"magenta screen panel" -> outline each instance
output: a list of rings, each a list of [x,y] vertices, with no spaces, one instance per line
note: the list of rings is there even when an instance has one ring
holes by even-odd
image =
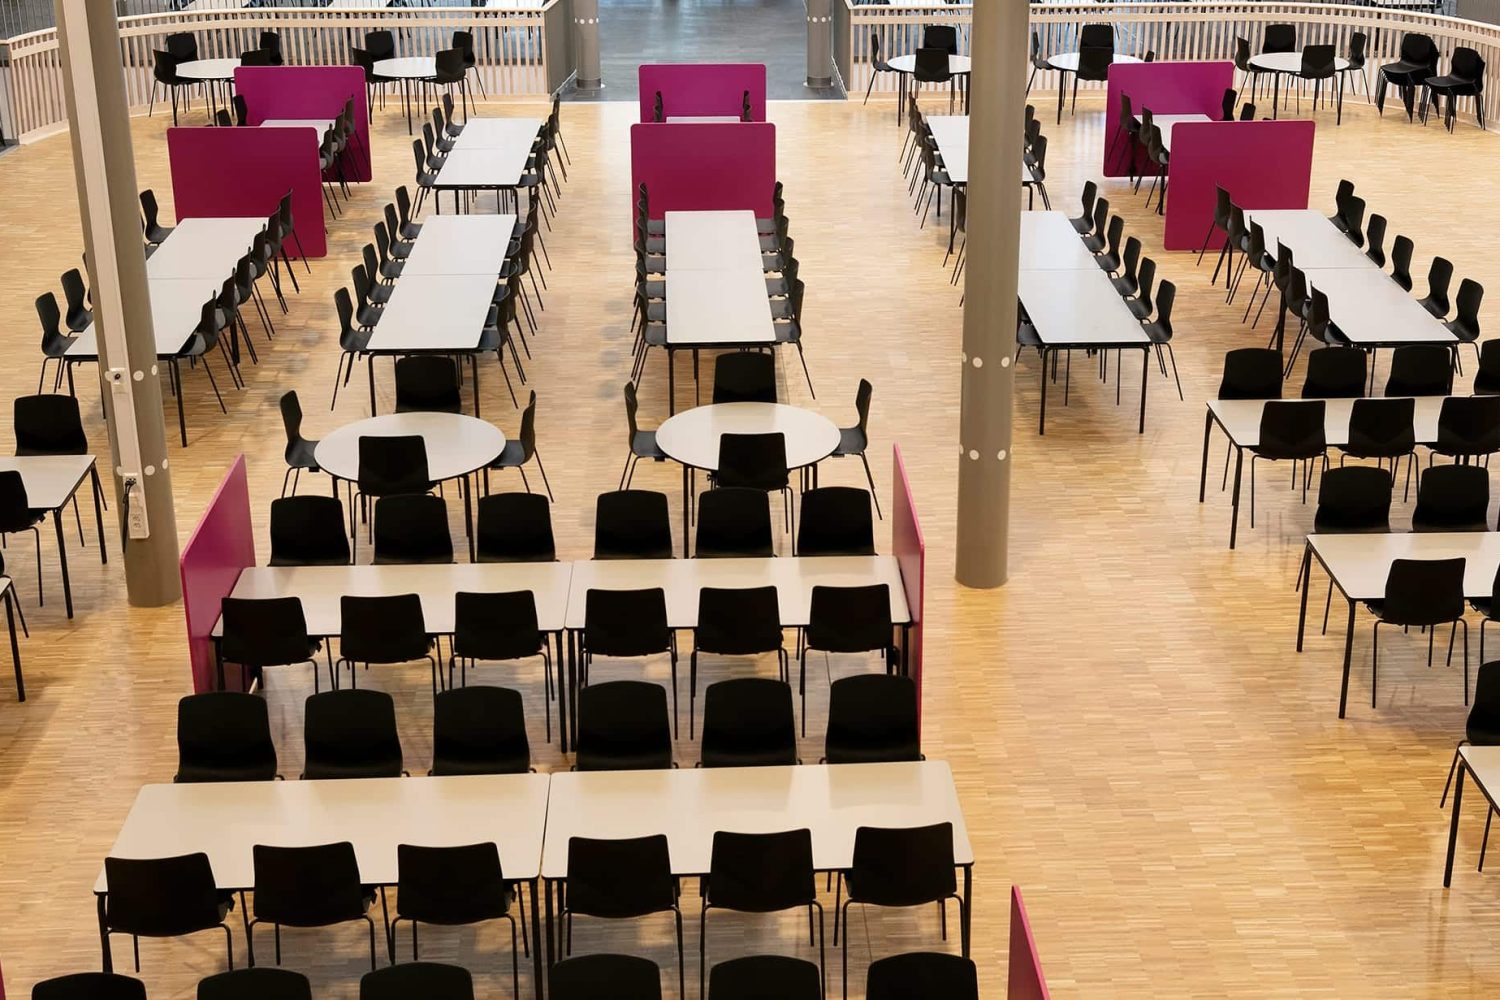
[[[1164,246],[1169,250],[1198,250],[1213,223],[1216,184],[1226,189],[1235,204],[1246,209],[1302,209],[1307,208],[1315,133],[1314,122],[1304,120],[1184,123],[1173,128],[1165,224]]]
[[[906,651],[909,672],[916,686],[918,702],[918,722],[920,735],[923,676],[923,632],[925,573],[925,542],[915,507],[910,484],[900,448],[898,443],[893,448],[893,475],[892,528],[893,550],[900,569],[906,598],[912,619]]]
[[[764,64],[716,64],[642,64],[638,71],[640,122],[654,122],[654,100],[657,92],[662,93],[665,116],[741,116],[745,92],[749,93],[751,121],[766,122],[766,68]]]
[[[1011,893],[1011,917],[1010,922],[1007,1000],[1049,1000],[1050,996],[1029,924],[1028,918],[1019,888],[1013,885]]]
[[[211,632],[220,614],[222,599],[232,593],[242,569],[255,565],[256,557],[251,517],[245,460],[242,454],[232,463],[189,540],[181,551],[179,563],[194,692],[215,691],[217,684]]]
[[[344,156],[345,180],[366,182],[372,179],[370,135],[367,96],[363,70],[356,66],[303,66],[251,67],[242,66],[235,70],[235,89],[246,101],[249,125],[256,126],[267,120],[291,119],[332,120],[342,113],[348,101],[353,100],[355,136]]]
[[[712,123],[708,124],[636,124],[631,127],[632,195],[629,200],[633,230],[636,195],[642,182],[648,186],[650,217],[660,220],[667,211],[752,210],[758,218],[771,218],[776,177],[776,127],[768,123]]]
[[[1224,91],[1233,87],[1235,69],[1233,62],[1195,62],[1114,63],[1109,68],[1106,119],[1109,137],[1104,150],[1103,173],[1107,176],[1125,176],[1129,173],[1131,139],[1119,129],[1120,94],[1130,97],[1133,113],[1138,116],[1144,107],[1159,115],[1202,114],[1217,121],[1221,116]],[[1135,156],[1137,168],[1152,171],[1141,150]]]

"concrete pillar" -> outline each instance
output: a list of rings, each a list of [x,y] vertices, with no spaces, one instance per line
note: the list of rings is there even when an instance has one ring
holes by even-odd
[[[600,63],[599,34],[599,0],[573,0],[572,11],[575,35],[576,86],[582,89],[598,89],[603,87]]]
[[[810,87],[827,87],[832,85],[832,5],[835,0],[806,0],[807,22],[807,73],[806,84]]]
[[[98,461],[101,478],[113,485],[115,515],[120,518],[128,599],[133,606],[152,607],[172,603],[180,597],[177,535],[140,218],[140,210],[117,22],[112,5],[104,0],[54,0],[85,249],[88,257],[99,353],[99,371],[108,424],[109,454]],[[92,393],[86,384],[80,386],[86,407]]]
[[[961,391],[956,580],[966,587],[993,588],[1007,581],[1013,390],[1021,202],[1021,186],[1013,180],[1023,153],[1024,86],[1028,60],[1029,6],[1018,0],[999,0],[973,4],[970,163],[976,177],[994,180],[968,185],[967,237]]]

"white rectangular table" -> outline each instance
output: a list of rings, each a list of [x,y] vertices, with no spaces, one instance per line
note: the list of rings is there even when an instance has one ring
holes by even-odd
[[[497,277],[496,273],[458,274],[402,274],[368,342],[367,352],[371,354],[404,355],[427,353],[471,355],[477,350],[496,291]],[[367,366],[371,414],[377,413],[373,356]],[[471,366],[476,417],[479,413],[478,364]]]
[[[268,219],[261,217],[225,217],[221,218],[193,218],[181,220],[166,240],[147,259],[147,276],[152,279],[213,279],[221,284],[234,270],[240,259],[250,251],[256,237],[265,229]]]
[[[501,215],[431,216],[423,222],[420,236],[414,242],[402,269],[402,278],[417,275],[486,275],[495,281],[504,267],[516,220],[514,213]]]
[[[1072,350],[1143,350],[1143,361],[1139,432],[1144,433],[1149,367],[1152,345],[1141,324],[1129,310],[1107,274],[1096,266],[1091,270],[1019,270],[1019,296],[1041,343],[1038,349],[1042,361],[1039,433],[1044,435],[1048,378],[1047,363],[1049,354],[1060,351],[1070,354]],[[1121,372],[1117,372],[1117,403],[1119,398]],[[1064,406],[1067,400],[1066,381]]]
[[[1497,809],[1496,797],[1500,792],[1500,746],[1463,745],[1457,751],[1455,758],[1456,769],[1451,818],[1443,883],[1445,888],[1450,887],[1455,854],[1463,787],[1466,774],[1472,777],[1480,792],[1484,796],[1489,813]],[[1489,818],[1487,814],[1486,837],[1489,830]]]
[[[1489,598],[1500,562],[1500,531],[1471,532],[1401,532],[1366,534],[1308,534],[1304,567],[1314,556],[1347,600],[1349,613],[1345,644],[1339,718],[1344,718],[1350,676],[1355,610],[1358,603],[1383,599],[1391,564],[1397,559],[1435,560],[1465,558],[1464,596],[1468,599]],[[1303,582],[1297,646],[1301,652],[1305,624],[1308,586]]]
[[[471,118],[466,121],[462,132],[454,141],[453,147],[438,170],[434,186],[437,208],[441,212],[441,191],[453,191],[457,213],[460,191],[495,190],[498,200],[501,190],[511,191],[513,208],[518,203],[517,189],[534,149],[543,121],[532,118]]]
[[[933,115],[925,119],[931,131],[946,172],[954,185],[966,185],[968,181],[970,130],[970,117],[966,115]],[[1032,175],[1022,161],[1019,182],[1024,183],[1030,180]]]
[[[1353,345],[1366,348],[1393,347],[1415,343],[1456,344],[1458,339],[1442,322],[1427,311],[1417,300],[1371,263],[1368,269],[1344,268],[1304,268],[1309,290],[1318,289],[1328,296],[1331,320]]]
[[[1309,209],[1287,210],[1255,210],[1245,211],[1246,221],[1260,224],[1265,234],[1267,252],[1275,256],[1278,242],[1293,251],[1295,264],[1302,269],[1344,268],[1362,270],[1376,269],[1375,264],[1341,232],[1320,213]]]
[[[333,126],[336,119],[318,118],[316,119],[269,119],[261,122],[259,127],[305,127],[314,129],[320,138]]]
[[[763,274],[758,228],[752,211],[667,211],[664,217],[664,232],[667,274],[695,270],[710,270],[753,271]]]
[[[1071,271],[1100,270],[1096,258],[1084,245],[1081,238],[1066,215],[1057,211],[1028,211],[1021,213],[1020,250],[1019,268],[1023,270],[1048,271],[1056,270]]]
[[[85,478],[92,479],[94,503],[101,562],[108,564],[101,505],[100,486],[95,471],[95,455],[78,455],[0,457],[0,471],[15,471],[20,473],[26,493],[28,507],[34,511],[46,511],[52,518],[56,535],[67,618],[73,618],[73,605],[66,549],[66,535],[62,522],[62,511],[75,497]],[[37,582],[39,604],[44,603],[43,582],[39,575]]]
[[[711,115],[709,116],[669,116],[665,119],[666,123],[696,124],[740,123],[743,119],[738,115]]]
[[[1206,114],[1171,114],[1153,115],[1152,123],[1160,129],[1163,146],[1169,151],[1173,126],[1179,123],[1209,122],[1215,120]],[[1138,113],[1134,118],[1138,124],[1141,119]]]

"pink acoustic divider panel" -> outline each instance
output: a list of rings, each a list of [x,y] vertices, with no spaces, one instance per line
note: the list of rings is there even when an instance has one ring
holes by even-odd
[[[180,570],[194,692],[215,691],[217,683],[211,633],[220,613],[222,599],[231,593],[242,570],[255,565],[256,556],[250,509],[245,460],[240,454],[229,468],[180,556]],[[233,689],[235,682],[226,675],[226,683]]]
[[[753,210],[758,218],[771,218],[776,177],[776,127],[768,123],[712,123],[708,124],[634,124],[631,131],[632,178],[631,221],[633,233],[636,197],[641,182],[648,185],[650,215],[658,220],[668,211]]]
[[[654,122],[654,99],[657,92],[662,92],[665,117],[741,115],[745,91],[749,92],[752,122],[766,121],[766,88],[767,72],[764,64],[641,64],[638,75],[641,123]]]
[[[1235,69],[1233,62],[1198,62],[1113,63],[1109,69],[1105,123],[1109,137],[1104,149],[1103,172],[1106,176],[1125,176],[1129,174],[1131,140],[1119,130],[1120,94],[1130,97],[1134,114],[1138,115],[1143,107],[1159,115],[1204,114],[1215,120],[1221,118],[1223,93],[1233,87]],[[1137,167],[1151,173],[1154,168],[1146,162],[1143,151],[1136,154]]]
[[[344,156],[345,180],[364,182],[372,180],[371,150],[367,94],[363,70],[356,66],[302,66],[250,67],[242,66],[235,70],[235,89],[246,101],[249,125],[256,126],[267,120],[288,119],[334,119],[343,111],[348,101],[353,99],[355,136]]]
[[[893,478],[892,525],[893,551],[899,565],[906,597],[912,620],[906,652],[909,672],[916,685],[918,701],[918,721],[920,734],[923,672],[923,630],[925,579],[925,544],[900,446],[893,446]]]
[[[296,254],[300,248],[309,257],[323,257],[328,253],[318,152],[320,137],[310,128],[173,127],[167,133],[175,211],[177,218],[271,216],[286,193],[292,191],[294,226],[297,238],[285,241],[288,254]]]
[[[1304,120],[1184,123],[1173,128],[1165,224],[1164,246],[1169,250],[1198,250],[1213,223],[1216,185],[1224,187],[1237,205],[1247,209],[1302,209],[1307,208],[1315,133],[1314,122]]]
[[[1040,962],[1019,888],[1013,885],[1011,895],[1011,913],[1009,939],[1009,959],[1007,1000],[1049,1000],[1050,996]]]

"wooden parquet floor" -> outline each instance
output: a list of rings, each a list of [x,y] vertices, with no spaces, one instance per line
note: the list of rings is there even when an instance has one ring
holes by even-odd
[[[978,856],[974,948],[987,997],[1004,990],[1008,885],[1022,885],[1052,988],[1058,997],[1493,996],[1500,990],[1500,889],[1474,870],[1483,815],[1470,798],[1453,889],[1440,888],[1447,819],[1436,803],[1464,717],[1457,668],[1425,667],[1421,640],[1390,641],[1378,707],[1368,707],[1368,626],[1360,628],[1349,719],[1335,718],[1341,635],[1316,636],[1296,655],[1293,577],[1312,511],[1266,474],[1256,526],[1229,552],[1227,497],[1195,502],[1203,400],[1215,391],[1225,350],[1260,343],[1188,254],[1160,254],[1161,223],[1115,180],[1102,187],[1178,288],[1177,357],[1187,401],[1154,371],[1146,435],[1136,435],[1130,364],[1121,408],[1081,363],[1069,407],[1054,410],[1045,439],[1036,437],[1037,364],[1019,363],[1011,583],[999,591],[969,592],[952,583],[960,306],[941,264],[946,225],[917,226],[900,172],[892,104],[774,103],[788,208],[808,290],[805,330],[816,401],[788,356],[784,396],[849,424],[858,378],[875,383],[872,454],[881,491],[889,495],[891,442],[903,444],[930,548],[924,750],[952,762]],[[175,702],[189,687],[180,608],[129,609],[116,560],[101,568],[92,547],[72,549],[78,618],[63,618],[51,534],[45,535],[47,607],[38,609],[29,540],[14,538],[7,553],[33,627],[24,647],[30,701],[20,706],[0,681],[0,961],[18,998],[38,979],[99,966],[91,883],[140,785],[173,775]],[[554,516],[563,557],[588,555],[594,495],[617,484],[626,445],[620,391],[629,367],[628,103],[566,106],[571,178],[546,243],[554,266],[528,372],[540,398],[540,445],[558,502]],[[278,394],[298,389],[313,437],[364,414],[358,390],[326,409],[338,352],[332,300],[395,185],[410,181],[410,144],[395,108],[377,114],[375,183],[360,188],[313,271],[223,419],[199,373],[187,375],[191,447],[172,451],[179,531],[187,537],[228,460],[246,452],[260,531],[282,475]],[[1342,129],[1320,114],[1313,204],[1327,209],[1340,176],[1417,243],[1417,271],[1439,250],[1465,275],[1499,285],[1497,141],[1466,124],[1453,136],[1350,103]],[[67,140],[54,137],[0,159],[8,206],[0,221],[0,395],[32,392],[39,358],[32,300],[78,260],[77,210]],[[1041,95],[1054,204],[1074,211],[1082,180],[1096,176],[1107,120],[1097,99],[1055,127]],[[353,998],[363,962],[362,930],[288,933],[284,964],[312,974],[318,997]],[[142,943],[143,975],[154,998],[183,998],[224,960],[218,938]],[[938,945],[934,913],[857,916],[851,964],[857,994],[869,956]],[[485,996],[507,996],[508,958],[499,929],[423,933],[424,957],[460,961],[479,972]],[[420,773],[430,760],[430,698],[425,670],[376,669],[368,682],[395,692],[409,767]],[[812,955],[796,921],[715,918],[710,957],[766,950]],[[671,924],[578,925],[577,949],[642,952],[671,967]],[[303,674],[272,672],[268,693],[285,775],[300,772]],[[134,123],[139,178],[172,210],[161,117]],[[657,356],[641,388],[646,426],[665,416],[665,373]],[[485,413],[514,434],[518,418],[490,370]],[[533,714],[543,710],[537,674],[494,671],[481,679],[521,686]],[[679,497],[677,468],[642,464],[635,483]],[[566,766],[533,717],[537,765]],[[80,388],[90,437],[104,443],[91,384]],[[864,485],[858,464],[828,466],[825,481]],[[815,683],[811,732],[820,733],[827,685]],[[538,107],[494,104],[488,114],[537,113]],[[683,739],[677,757],[691,767],[697,748]],[[741,666],[709,664],[709,681]],[[1493,297],[1482,319],[1500,323]]]

